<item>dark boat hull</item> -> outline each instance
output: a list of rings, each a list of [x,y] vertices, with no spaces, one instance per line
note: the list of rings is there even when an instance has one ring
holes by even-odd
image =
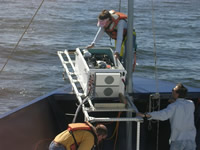
[[[57,90],[44,96],[38,98],[25,105],[18,108],[10,112],[0,116],[0,150],[43,150],[48,149],[49,144],[57,134],[67,128],[67,124],[72,122],[73,116],[76,110],[78,102],[76,96],[72,93],[70,84],[65,87]],[[152,124],[152,131],[147,130],[149,124],[145,123],[141,124],[141,133],[140,150],[155,150],[156,144],[157,128],[157,124]],[[114,145],[115,145],[117,150],[126,149],[126,126],[125,122],[120,122],[118,130],[117,143],[115,143],[115,138],[108,140],[104,141],[100,148],[103,150],[113,149]],[[160,122],[159,142],[159,150],[169,150],[168,138],[169,139],[170,132],[169,121]],[[148,100],[149,94],[153,93],[153,91],[144,90],[135,92],[132,96],[134,97],[135,101],[134,103],[141,112],[145,112],[148,105]],[[167,101],[171,94],[171,85],[172,87],[176,84],[170,84],[168,91],[160,91],[161,97],[161,108],[165,108],[168,104],[168,101]],[[200,96],[199,90],[194,90],[189,93],[189,97],[196,102]],[[109,130],[109,136],[112,135],[117,124],[113,122],[106,124]],[[132,123],[133,131],[133,138],[132,136],[133,144],[133,150],[136,146],[136,123]],[[84,122],[84,117],[81,110],[76,122]],[[102,114],[100,115],[112,116],[117,116],[118,114],[112,112],[110,113]],[[92,114],[98,117],[99,114]],[[148,86],[146,85],[142,85],[143,87]],[[123,117],[127,114],[122,114]]]

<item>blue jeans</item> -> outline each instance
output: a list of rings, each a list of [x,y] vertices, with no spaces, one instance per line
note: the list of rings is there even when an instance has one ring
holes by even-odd
[[[185,140],[183,141],[172,141],[170,146],[170,150],[195,150],[196,149],[196,145],[195,141],[189,140]]]
[[[56,142],[52,141],[49,146],[49,150],[66,150],[66,149],[63,145],[55,143]]]

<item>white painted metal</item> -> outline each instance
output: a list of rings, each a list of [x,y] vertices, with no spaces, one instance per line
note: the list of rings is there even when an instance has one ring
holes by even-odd
[[[66,49],[64,52],[58,50],[58,55],[67,74],[71,83],[79,103],[82,107],[84,115],[86,121],[95,122],[106,122],[121,121],[130,122],[134,121],[138,123],[144,122],[142,118],[134,117],[124,117],[116,118],[104,117],[100,117],[96,118],[89,115],[90,112],[126,112],[130,114],[133,112],[138,112],[130,97],[126,95],[127,101],[127,105],[122,106],[119,102],[120,107],[113,108],[103,107],[98,107],[96,108],[91,99],[92,96],[96,96],[97,98],[101,98],[105,97],[105,93],[101,92],[110,87],[113,91],[113,95],[110,95],[110,97],[118,97],[120,93],[124,94],[124,85],[123,80],[125,80],[126,75],[126,71],[118,60],[115,60],[114,57],[113,52],[109,49],[102,48],[105,52],[109,51],[112,55],[114,63],[114,66],[108,69],[101,69],[89,68],[87,63],[84,58],[79,48],[73,51],[75,61],[73,61],[69,53],[72,53]],[[92,88],[94,88],[94,95],[89,95],[89,88],[90,80],[89,80],[91,76],[96,78],[93,79],[93,84]],[[83,103],[83,100],[87,97],[87,101],[90,107],[86,107]],[[81,92],[77,86],[78,82],[81,86],[82,90]],[[140,129],[139,123],[136,129]],[[137,138],[140,138],[140,135],[138,133]],[[139,150],[139,145],[137,145],[137,150]],[[113,104],[114,107],[118,104]],[[127,125],[131,125],[129,122]],[[71,68],[68,67],[69,64]]]
[[[79,81],[84,91],[85,97],[90,91],[90,87],[89,85],[91,80],[93,81],[94,87],[93,97],[118,97],[119,93],[125,94],[124,93],[124,85],[123,81],[125,81],[126,73],[126,71],[120,62],[120,61],[115,59],[113,51],[111,48],[99,48],[89,49],[88,51],[93,55],[95,55],[100,54],[109,56],[109,57],[113,62],[114,66],[112,66],[109,68],[99,68],[93,67],[89,68],[87,62],[82,53],[84,49],[78,48],[76,49],[75,58],[75,71],[77,75]],[[114,82],[109,83],[105,83],[108,78],[112,78]]]
[[[90,98],[91,94],[87,99],[87,101],[89,105],[89,107],[85,107],[84,103],[83,105],[83,100],[86,96],[85,97],[84,91],[80,92],[76,84],[77,82],[80,83],[81,87],[87,85],[85,84],[89,84],[84,80],[78,76],[82,75],[84,76],[85,72],[96,76],[98,76],[94,79],[99,80],[95,82],[94,88],[96,88],[96,90],[103,91],[98,89],[103,88],[110,88],[110,87],[114,89],[115,96],[118,97],[119,93],[124,91],[119,91],[119,86],[125,87],[123,83],[121,83],[123,78],[124,80],[125,78],[126,72],[120,62],[119,61],[118,66],[113,65],[113,69],[90,69],[87,64],[84,60],[84,58],[79,48],[78,48],[73,52],[75,59],[75,61],[73,61],[69,53],[71,53],[70,51],[66,50],[64,52],[60,51],[58,51],[58,55],[67,74],[74,90],[78,100],[81,105],[82,105],[83,111],[85,115],[86,120],[90,120],[95,118],[89,116],[88,112],[121,112],[133,112],[135,111],[132,106],[133,106],[132,102],[128,102],[128,106],[127,106],[122,103],[115,103],[111,104],[107,103],[107,107],[105,102],[102,107],[102,103],[100,104],[96,103],[97,107],[98,105],[97,109]],[[113,78],[113,82],[111,82],[108,84],[105,83],[103,79],[106,79],[107,76],[111,76]],[[126,119],[124,118],[110,118],[110,120],[114,119],[112,120],[126,121]],[[131,118],[127,119],[133,121],[138,120],[134,118],[130,119]],[[79,68],[77,64],[82,64],[82,68]],[[102,48],[105,52],[109,48]],[[109,53],[110,51],[113,57],[114,56],[112,51],[109,49]],[[67,64],[69,64],[72,69],[68,68]],[[71,76],[76,76],[77,79],[75,79]],[[85,76],[86,80],[88,76],[88,75]],[[67,57],[67,60],[63,59]],[[103,118],[99,119],[102,120]],[[107,118],[104,119],[107,120]],[[82,72],[85,71],[84,73]],[[86,83],[81,83],[84,82]],[[123,85],[118,85],[121,84]]]
[[[137,122],[137,139],[136,144],[137,142],[136,146],[136,150],[139,150],[140,148],[140,122]]]

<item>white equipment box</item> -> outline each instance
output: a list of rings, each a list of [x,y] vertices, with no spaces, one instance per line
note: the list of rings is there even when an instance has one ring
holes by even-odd
[[[126,75],[126,71],[122,65],[119,60],[114,57],[114,53],[112,49],[110,48],[96,48],[85,50],[86,49],[77,48],[75,54],[75,62],[74,64],[77,77],[83,89],[85,97],[86,96],[90,94],[91,94],[95,97],[100,97],[98,98],[107,97],[118,97],[120,93],[124,94],[124,84]]]

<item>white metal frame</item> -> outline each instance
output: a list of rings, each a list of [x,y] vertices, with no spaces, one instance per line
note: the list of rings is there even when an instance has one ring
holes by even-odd
[[[127,96],[128,103],[128,107],[119,109],[120,108],[115,109],[115,108],[110,109],[106,108],[98,109],[94,106],[90,97],[87,97],[87,102],[88,102],[90,107],[86,107],[83,103],[83,99],[86,97],[84,92],[80,92],[77,87],[76,83],[81,82],[78,80],[73,78],[72,76],[77,76],[76,71],[76,69],[74,63],[75,63],[72,59],[70,55],[70,53],[76,53],[76,51],[74,50],[67,50],[63,51],[58,51],[57,53],[65,70],[65,72],[68,76],[70,82],[72,86],[80,105],[82,105],[82,108],[84,115],[86,121],[95,122],[110,122],[117,121],[121,122],[122,121],[126,122],[130,122],[134,121],[137,122],[137,150],[139,150],[140,136],[140,123],[144,122],[142,121],[144,120],[140,117],[127,117],[121,118],[99,117],[100,118],[93,117],[89,115],[89,112],[111,112],[109,111],[118,112],[132,112],[136,111],[137,113],[137,109],[131,100]],[[69,64],[70,65],[72,70],[69,69],[67,65]],[[89,71],[88,69],[87,71]],[[67,59],[64,59],[65,58]]]

